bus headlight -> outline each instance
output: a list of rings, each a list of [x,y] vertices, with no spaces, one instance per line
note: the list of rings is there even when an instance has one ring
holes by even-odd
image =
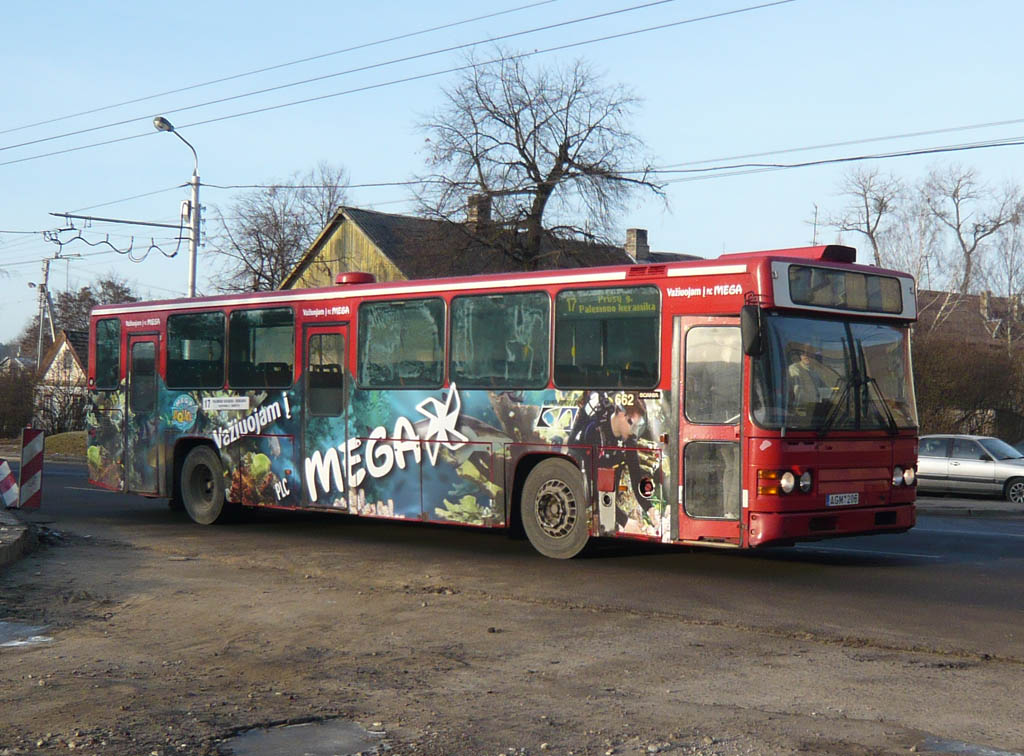
[[[813,479],[810,471],[804,471],[801,475],[799,481],[799,488],[802,493],[808,493],[812,490]]]
[[[785,471],[779,478],[779,486],[783,493],[787,494],[792,493],[796,485],[796,479],[793,473],[789,471]]]
[[[892,481],[893,486],[910,486],[914,485],[916,478],[915,470],[911,467],[903,468],[900,466],[894,466]]]

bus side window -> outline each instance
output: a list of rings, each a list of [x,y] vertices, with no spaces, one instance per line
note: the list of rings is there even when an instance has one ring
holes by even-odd
[[[563,290],[556,295],[555,314],[554,383],[561,388],[622,388],[647,389],[655,387],[659,378],[660,332],[660,296],[657,288],[650,286]]]
[[[445,304],[441,298],[417,300],[374,302],[363,303],[359,309],[358,377],[360,386],[367,388],[439,388],[443,381],[445,342],[444,336]]]
[[[452,303],[450,380],[462,387],[511,388],[538,388],[548,385],[549,299],[545,292],[455,297]]]
[[[207,388],[222,388],[224,384],[224,370],[225,318],[223,312],[202,312],[168,316],[167,322],[167,338],[166,383],[168,388],[184,389]]]
[[[231,313],[229,320],[229,342],[228,383],[233,388],[286,388],[292,385],[295,342],[294,313],[290,307],[253,310],[237,310]]]
[[[99,390],[112,390],[117,388],[120,380],[120,323],[117,318],[99,320],[96,324],[96,334],[95,338],[96,350],[95,387]]]

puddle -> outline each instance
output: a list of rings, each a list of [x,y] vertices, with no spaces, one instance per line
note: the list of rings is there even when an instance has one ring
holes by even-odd
[[[279,756],[283,754],[301,754],[305,756],[354,756],[360,753],[377,753],[377,748],[384,733],[370,732],[353,723],[340,720],[324,721],[249,730],[224,742],[235,756]]]
[[[47,628],[43,626],[36,626],[19,623],[0,621],[0,647],[15,647],[50,642],[53,638],[40,634]]]
[[[1024,753],[1017,751],[1009,751],[957,741],[943,739],[935,737],[929,737],[917,746],[917,751],[921,753],[954,754],[965,754],[969,756],[1024,756]]]

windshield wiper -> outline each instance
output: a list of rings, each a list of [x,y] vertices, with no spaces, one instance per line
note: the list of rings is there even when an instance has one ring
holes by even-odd
[[[898,434],[898,426],[894,417],[888,405],[887,400],[875,378],[869,377],[864,380],[864,385],[873,385],[880,401],[885,414],[888,426],[888,432],[892,435]]]
[[[860,385],[861,380],[856,373],[850,378],[841,378],[843,381],[843,388],[836,400],[831,405],[818,432],[819,437],[824,437],[839,417],[839,409],[847,399],[851,389]]]

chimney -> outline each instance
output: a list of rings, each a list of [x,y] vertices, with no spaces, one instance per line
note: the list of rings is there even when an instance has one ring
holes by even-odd
[[[479,231],[491,223],[491,200],[489,195],[483,194],[473,194],[468,196],[467,205],[467,225],[474,231]]]
[[[979,299],[979,307],[982,318],[987,321],[991,319],[990,310],[990,292],[986,290],[981,293]]]
[[[646,229],[631,228],[626,231],[626,239],[625,250],[635,261],[639,262],[648,260],[650,255],[650,248],[648,244],[648,233]]]

